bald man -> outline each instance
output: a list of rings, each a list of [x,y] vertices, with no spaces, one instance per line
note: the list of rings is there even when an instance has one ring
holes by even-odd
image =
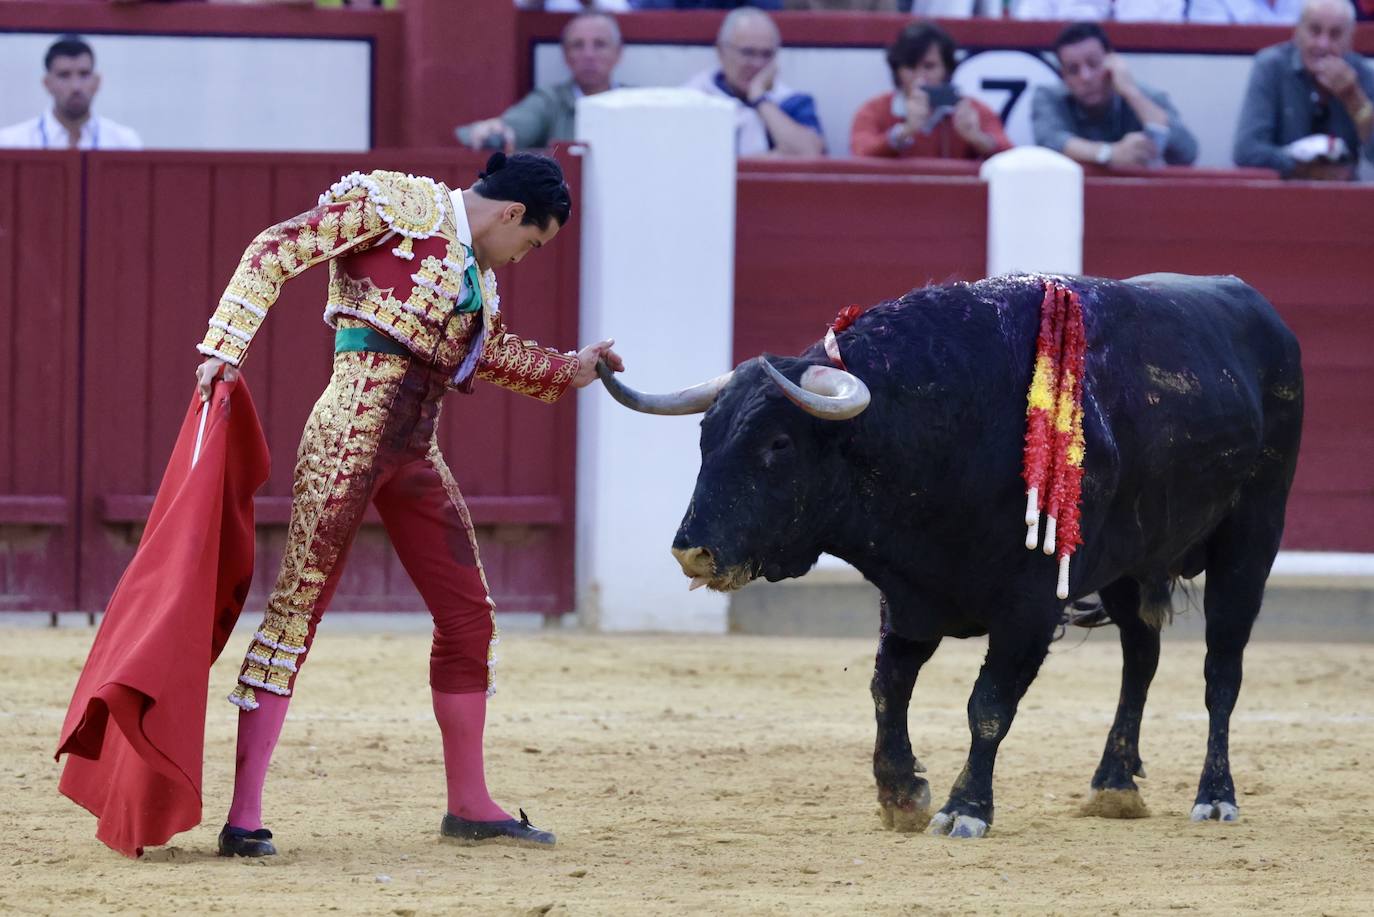
[[[767,14],[756,8],[742,7],[732,10],[724,19],[718,34],[717,49],[720,68],[703,72],[687,82],[685,86],[734,102],[736,111],[736,148],[738,156],[819,156],[824,154],[823,134],[812,97],[786,86],[779,78],[778,56],[781,40],[777,26]]]
[[[1292,40],[1262,51],[1256,56],[1240,116],[1233,152],[1236,165],[1274,168],[1285,177],[1324,180],[1352,180],[1361,156],[1374,163],[1374,102],[1374,68],[1351,50],[1356,11],[1348,0],[1305,0]]]

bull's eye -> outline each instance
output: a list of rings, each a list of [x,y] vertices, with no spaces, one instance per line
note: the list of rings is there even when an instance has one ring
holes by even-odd
[[[776,452],[784,451],[790,448],[792,444],[790,437],[785,434],[780,434],[773,439],[770,447],[771,451]]]

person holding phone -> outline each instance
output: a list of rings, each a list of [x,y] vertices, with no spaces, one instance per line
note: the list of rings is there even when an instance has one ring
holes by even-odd
[[[893,158],[928,157],[978,160],[1012,147],[998,116],[981,102],[960,95],[949,82],[954,69],[955,43],[950,35],[934,23],[914,22],[904,27],[885,54],[896,90],[870,99],[857,112],[851,128],[851,155]]]
[[[1037,144],[1062,153],[1075,161],[1111,168],[1143,168],[1162,164],[1189,165],[1195,161],[1199,146],[1165,93],[1137,83],[1123,59],[1113,48],[1101,26],[1094,22],[1077,22],[1066,27],[1054,43],[1063,85],[1037,87],[1032,106],[1032,127]]]

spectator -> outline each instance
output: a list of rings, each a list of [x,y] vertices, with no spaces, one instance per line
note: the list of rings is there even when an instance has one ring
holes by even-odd
[[[631,0],[632,6],[640,10],[658,9],[656,10],[671,9],[683,10],[692,9],[732,9],[749,6],[761,9],[778,10],[783,9],[783,0]]]
[[[1239,24],[1284,25],[1297,23],[1302,7],[1302,0],[1256,0],[1190,0],[1188,18],[1190,22],[1210,24]]]
[[[784,156],[818,156],[824,153],[823,135],[812,96],[792,90],[778,79],[779,32],[771,18],[761,10],[746,7],[733,10],[724,18],[718,35],[717,48],[720,67],[697,75],[685,86],[734,101],[736,108],[736,149],[739,156],[758,156],[772,153]]]
[[[627,0],[517,0],[516,5],[523,9],[551,12],[605,12],[610,13],[627,12],[638,5]]]
[[[1171,164],[1191,164],[1197,156],[1197,141],[1183,124],[1165,93],[1136,84],[1124,61],[1113,49],[1101,26],[1089,21],[1068,25],[1054,43],[1064,85],[1038,87],[1033,100],[1032,125],[1036,142],[1078,161],[1116,168]]]
[[[561,39],[564,57],[573,79],[545,88],[537,88],[497,117],[456,128],[459,141],[475,149],[489,148],[503,149],[508,153],[517,148],[543,147],[554,141],[573,139],[576,101],[578,97],[607,91],[615,86],[613,72],[620,59],[622,48],[620,32],[615,20],[609,14],[594,12],[577,15],[564,27]]]
[[[997,115],[981,103],[968,97],[955,99],[949,81],[954,69],[955,43],[946,31],[933,23],[915,22],[904,27],[886,54],[896,91],[871,98],[857,112],[851,129],[850,152],[857,156],[979,159],[1012,147]]]
[[[1181,22],[1184,17],[1184,0],[1016,0],[1013,10],[1013,18],[1028,20],[1091,21]]]
[[[81,149],[141,149],[143,145],[139,135],[133,129],[91,112],[92,103],[102,81],[94,66],[94,55],[90,46],[78,36],[68,34],[51,45],[45,55],[43,85],[53,99],[53,106],[35,118],[0,129],[0,148]]]
[[[1240,113],[1233,154],[1236,165],[1274,168],[1287,178],[1353,180],[1360,154],[1374,162],[1374,144],[1369,143],[1374,125],[1374,68],[1351,50],[1355,11],[1348,0],[1306,0],[1292,40],[1260,51],[1255,60]]]
[[[824,11],[869,12],[896,12],[898,8],[897,0],[784,0],[782,9],[790,11]]]
[[[1002,0],[904,0],[899,3],[899,9],[924,18],[939,19],[980,17],[999,18],[1003,16]]]

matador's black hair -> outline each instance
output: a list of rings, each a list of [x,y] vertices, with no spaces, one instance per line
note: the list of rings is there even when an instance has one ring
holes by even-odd
[[[510,156],[497,152],[492,155],[471,190],[488,199],[523,203],[526,209],[522,221],[523,225],[538,225],[541,230],[548,227],[550,218],[556,220],[560,226],[565,224],[571,214],[571,195],[558,162],[548,156],[525,152],[516,153]]]

